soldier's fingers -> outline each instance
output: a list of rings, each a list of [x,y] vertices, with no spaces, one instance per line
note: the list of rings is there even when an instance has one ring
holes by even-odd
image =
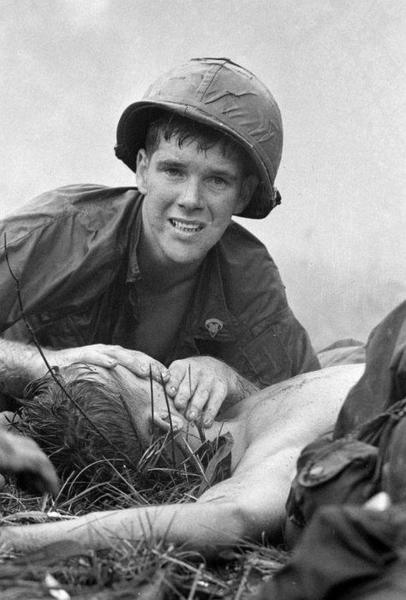
[[[211,393],[208,401],[205,407],[202,419],[203,426],[207,428],[211,427],[226,397],[227,393],[227,389],[226,385],[219,381]]]
[[[210,395],[210,391],[203,385],[198,385],[189,404],[186,414],[186,418],[191,421],[195,421],[200,419],[202,411],[206,405],[209,399]]]
[[[175,407],[181,412],[183,413],[188,406],[196,388],[196,384],[190,383],[187,377],[184,377],[180,383],[178,387],[177,393],[173,399]]]
[[[176,397],[179,392],[182,382],[184,382],[186,386],[188,379],[188,365],[187,361],[183,360],[177,360],[172,363],[169,367],[169,377],[166,386],[167,393],[174,398]],[[182,390],[182,397],[184,394],[184,390]],[[178,397],[178,403],[180,400]]]
[[[175,433],[176,432],[181,430],[184,422],[179,414],[177,415],[171,412],[170,418],[168,412],[163,413],[154,414],[154,423],[161,429],[166,432],[171,431],[171,427]]]
[[[142,352],[131,350],[115,346],[111,346],[108,351],[108,355],[117,361],[117,363],[125,367],[136,375],[145,378],[151,374],[154,380],[161,382],[162,379],[165,383],[169,378],[169,371],[163,364],[146,354]]]

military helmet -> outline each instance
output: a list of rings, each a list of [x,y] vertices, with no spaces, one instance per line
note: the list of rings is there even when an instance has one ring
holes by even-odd
[[[143,98],[127,107],[119,120],[117,134],[116,156],[135,172],[138,149],[144,147],[147,128],[155,109],[164,109],[207,125],[229,136],[246,150],[255,165],[259,183],[250,202],[240,216],[254,218],[264,218],[280,201],[280,194],[273,186],[281,158],[283,135],[281,115],[277,103],[267,88],[249,71],[226,58],[196,58],[174,68],[157,79],[149,88]]]

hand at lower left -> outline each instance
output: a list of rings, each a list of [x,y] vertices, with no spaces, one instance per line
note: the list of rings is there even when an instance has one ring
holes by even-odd
[[[56,495],[59,488],[58,478],[53,465],[36,443],[32,439],[20,435],[16,435],[0,427],[0,473],[14,473],[17,477],[17,481],[20,482],[31,491],[37,492],[41,494],[46,491],[50,492]]]

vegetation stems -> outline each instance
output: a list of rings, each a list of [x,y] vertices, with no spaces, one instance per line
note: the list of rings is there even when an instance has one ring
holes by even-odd
[[[152,442],[154,441],[155,433],[154,411],[154,395],[153,386],[152,367],[150,362],[149,369],[150,391],[151,410],[152,420],[151,432],[152,436]]]
[[[206,441],[206,437],[203,429],[200,422],[196,421],[195,423],[200,439],[200,440],[203,444]],[[188,367],[188,372],[189,390],[190,398],[192,397],[192,393],[191,374],[191,366],[189,362]]]
[[[171,448],[173,468],[177,467],[176,466],[175,451],[175,449],[174,430],[173,429],[172,417],[170,409],[169,401],[166,390],[165,385],[162,374],[161,372],[161,383],[163,390],[166,404],[167,408],[171,435]]]

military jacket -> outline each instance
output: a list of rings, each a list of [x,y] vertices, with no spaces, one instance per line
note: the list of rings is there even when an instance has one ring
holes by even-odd
[[[136,257],[141,233],[141,209],[143,197],[135,187],[115,188],[94,185],[65,186],[43,194],[0,222],[0,332],[6,339],[31,342],[23,320],[16,291],[16,278],[19,284],[25,313],[41,345],[55,348],[76,347],[95,343],[116,344],[137,350],[135,335],[137,320],[137,285],[143,277]],[[165,362],[168,366],[173,360],[199,354],[211,355],[224,361],[252,382],[262,387],[302,372],[317,369],[319,365],[306,332],[296,319],[288,305],[283,285],[276,267],[264,246],[251,234],[237,223],[232,222],[221,239],[211,250],[201,266],[192,300]]]

